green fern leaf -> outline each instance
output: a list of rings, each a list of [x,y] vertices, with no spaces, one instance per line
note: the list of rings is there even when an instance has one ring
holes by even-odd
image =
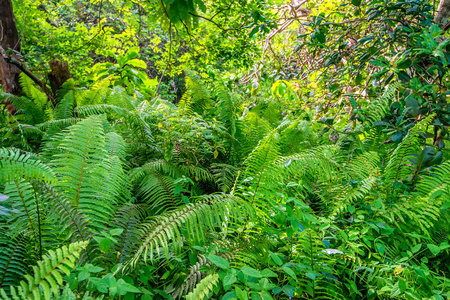
[[[21,151],[13,149],[0,148],[0,171],[1,181],[5,182],[9,182],[22,179],[29,180],[33,179],[36,180],[48,182],[55,182],[56,178],[53,170],[28,153],[22,153]]]
[[[13,237],[7,234],[0,234],[0,288],[11,286],[18,283],[20,278],[28,271],[27,258],[28,253],[27,246],[29,240],[26,234],[18,234],[17,236]],[[9,292],[9,288],[5,291]]]
[[[78,258],[80,251],[84,249],[87,245],[87,242],[79,242],[68,245],[68,247],[64,246],[56,251],[49,251],[47,256],[37,263],[37,266],[33,266],[33,276],[29,275],[25,275],[26,281],[21,281],[20,286],[15,287],[11,287],[11,291],[12,299],[41,299],[50,300],[52,294],[59,294],[60,289],[63,285],[63,279],[62,275],[70,276],[70,272],[74,268],[76,259]],[[6,300],[10,299],[3,290],[0,290],[0,295]]]
[[[218,283],[219,279],[219,275],[217,274],[211,274],[206,277],[199,282],[196,286],[193,291],[186,295],[186,300],[199,300],[210,299],[211,295],[212,295],[214,286]]]
[[[222,224],[230,222],[232,220],[243,220],[247,215],[251,221],[254,217],[253,207],[238,197],[224,194],[211,195],[199,197],[199,202],[188,204],[178,209],[159,216],[155,216],[152,220],[142,224],[142,230],[143,242],[130,262],[134,267],[143,256],[145,262],[148,258],[153,261],[154,252],[160,253],[160,246],[167,252],[169,247],[169,240],[174,241],[178,248],[182,243],[181,228],[187,229],[187,238],[190,240],[204,240],[205,236],[205,228],[210,228],[212,232],[218,227],[222,227]]]

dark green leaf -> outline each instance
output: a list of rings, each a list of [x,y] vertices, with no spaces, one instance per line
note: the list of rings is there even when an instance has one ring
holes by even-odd
[[[213,263],[215,265],[220,268],[224,269],[228,269],[230,266],[229,262],[225,259],[221,257],[215,255],[209,254],[208,256],[207,254],[207,259]]]
[[[253,268],[247,266],[243,266],[241,269],[242,273],[248,276],[253,277],[259,278],[262,277],[261,273],[260,271]]]

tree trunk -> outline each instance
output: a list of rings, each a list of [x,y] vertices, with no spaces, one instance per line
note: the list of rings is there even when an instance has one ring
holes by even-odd
[[[68,63],[64,61],[54,60],[50,60],[49,64],[51,71],[48,75],[48,77],[51,89],[54,96],[54,98],[56,98],[60,89],[62,86],[71,76],[69,69]]]
[[[450,0],[441,0],[438,6],[438,7],[434,20],[445,32],[449,27],[448,25],[448,21],[450,14]]]
[[[11,49],[20,53],[19,37],[14,17],[12,4],[11,0],[0,0],[0,46],[7,52]],[[19,75],[21,71],[14,65],[7,62],[1,54],[0,57],[0,72],[2,88],[4,92],[16,95],[21,95],[21,88],[19,82]],[[4,100],[8,110],[12,115],[17,110],[6,100]]]

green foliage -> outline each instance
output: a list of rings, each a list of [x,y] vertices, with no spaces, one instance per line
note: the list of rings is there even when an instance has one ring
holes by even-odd
[[[86,247],[87,242],[79,242],[68,245],[68,247],[65,246],[54,251],[49,251],[48,256],[45,256],[42,261],[38,261],[37,265],[33,267],[33,276],[29,275],[25,276],[26,281],[21,281],[20,286],[14,287],[12,285],[10,292],[12,296],[11,298],[8,297],[4,290],[0,290],[3,299],[51,299],[51,295],[58,295],[63,282],[62,274],[69,276],[71,269],[75,266],[75,262],[78,257],[81,250]]]
[[[186,77],[186,86],[187,92],[183,96],[180,102],[180,107],[186,115],[191,115],[195,112],[201,115],[204,111],[208,109],[211,104],[210,96],[207,90],[192,77]]]
[[[219,277],[217,274],[213,274],[215,275],[210,275],[201,280],[196,286],[193,291],[186,295],[186,299],[190,300],[194,300],[209,299],[211,296],[213,288],[213,286],[217,284]]]
[[[10,149],[0,148],[0,162],[2,182],[9,182],[23,178],[27,180],[33,179],[42,180],[47,182],[51,182],[55,180],[55,174],[51,169],[40,161],[33,155],[29,153],[23,153],[17,149]]]
[[[252,207],[241,199],[235,196],[224,194],[201,196],[196,202],[185,205],[179,209],[157,216],[152,217],[152,219],[142,224],[141,235],[144,239],[141,245],[131,261],[132,265],[136,265],[143,255],[144,261],[148,259],[153,260],[155,251],[160,255],[161,247],[165,252],[167,256],[169,249],[169,240],[173,241],[175,248],[179,248],[183,245],[182,236],[189,241],[197,242],[202,242],[205,236],[205,232],[208,228],[214,233],[216,227],[220,227],[232,220],[238,220],[246,214],[252,217],[253,215]],[[186,233],[182,235],[181,227],[183,224],[186,229]]]

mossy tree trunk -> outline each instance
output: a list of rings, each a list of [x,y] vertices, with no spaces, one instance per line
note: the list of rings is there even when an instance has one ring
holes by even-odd
[[[18,67],[5,61],[5,56],[9,56],[11,51],[15,51],[20,52],[19,34],[18,33],[14,16],[12,3],[11,0],[0,0],[0,43],[2,55],[0,55],[0,72],[2,88],[4,92],[16,95],[21,95],[21,88],[19,82],[19,75],[21,72]],[[14,114],[16,110],[7,100],[4,100],[7,106],[8,111],[12,114]]]

